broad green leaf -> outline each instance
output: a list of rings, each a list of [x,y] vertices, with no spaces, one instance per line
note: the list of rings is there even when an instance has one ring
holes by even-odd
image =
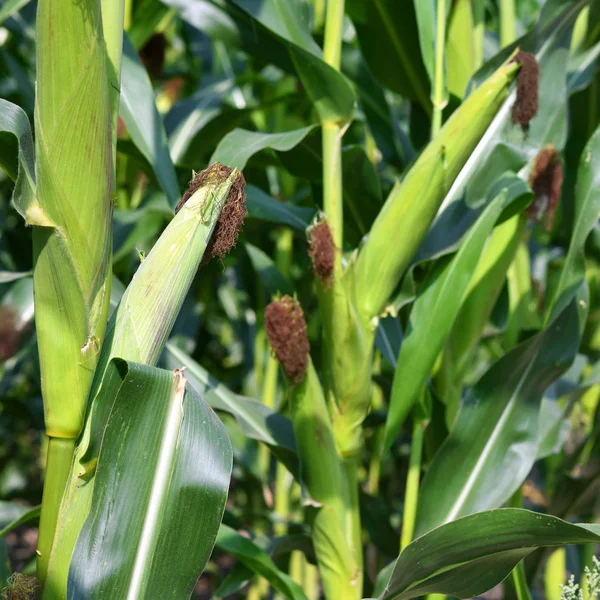
[[[165,118],[165,124],[168,134],[168,140],[171,158],[174,164],[181,164],[188,149],[193,145],[194,138],[211,120],[222,112],[223,96],[227,94],[233,85],[231,80],[219,81],[199,90],[193,96],[175,104]]]
[[[125,35],[123,41],[120,114],[134,143],[151,165],[157,178],[173,209],[181,197],[174,167],[172,162],[162,121],[155,104],[155,97],[151,82],[129,38]]]
[[[273,452],[289,469],[293,474],[297,473],[296,446],[292,424],[287,418],[254,399],[243,397],[233,393],[224,385],[211,376],[208,372],[174,344],[169,342],[166,347],[165,354],[165,361],[168,368],[172,369],[182,366],[186,367],[186,377],[195,390],[204,397],[210,406],[215,410],[229,413],[234,417],[244,433],[250,438],[267,444]]]
[[[322,121],[347,122],[353,118],[355,107],[355,99],[352,87],[343,75],[324,62],[320,48],[312,38],[308,26],[308,19],[301,3],[296,0],[281,3],[277,0],[265,0],[259,4],[240,0],[225,0],[229,13],[235,21],[244,20],[249,23],[254,31],[263,29],[264,33],[279,42],[287,51],[308,95],[313,103]]]
[[[285,277],[277,267],[274,261],[261,249],[251,244],[247,243],[245,247],[251,262],[261,281],[270,296],[281,295],[294,295],[294,291],[292,283]]]
[[[596,525],[574,525],[552,516],[531,512],[526,510],[509,508],[493,510],[472,515],[441,526],[417,539],[407,546],[397,559],[386,587],[378,597],[379,600],[406,600],[433,593],[437,593],[464,598],[478,596],[501,582],[521,560],[537,548],[593,543],[600,541],[600,528]]]
[[[257,187],[252,185],[246,185],[246,205],[248,212],[248,217],[266,221],[288,225],[293,228],[300,231],[305,231],[312,221],[315,214],[315,210],[296,206],[288,202],[277,200],[273,198]]]
[[[35,172],[33,139],[29,120],[25,112],[19,107],[3,99],[0,99],[0,166],[15,183],[12,200],[15,207],[21,215],[28,223],[50,225],[52,224],[40,206],[35,195]]]
[[[515,196],[509,197],[508,187],[504,187],[496,195],[464,238],[455,257],[442,259],[432,270],[424,284],[424,291],[418,295],[410,316],[409,328],[401,347],[393,384],[388,417],[386,422],[385,449],[390,448],[410,411],[414,405],[439,354],[444,346],[478,263],[488,236],[507,204],[507,200],[515,200]],[[516,199],[528,189],[524,185]]]
[[[210,160],[211,163],[220,162],[231,167],[243,169],[248,161],[254,154],[268,148],[283,152],[291,150],[305,138],[316,126],[310,125],[300,129],[284,132],[270,134],[239,129],[235,129],[223,138],[217,147]]]
[[[188,388],[182,371],[168,371],[115,359],[109,366],[99,401],[111,403],[111,411],[104,432],[90,511],[76,544],[69,572],[68,599],[121,598],[184,598],[190,595],[212,551],[225,506],[232,466],[232,449],[222,424],[197,393]]]
[[[293,581],[289,576],[277,568],[270,556],[249,539],[243,536],[227,525],[221,524],[216,542],[217,548],[231,555],[255,573],[263,577],[279,592],[292,600],[306,600],[306,596],[298,584]]]
[[[472,513],[500,506],[509,499],[528,474],[536,458],[538,439],[537,427],[542,396],[550,384],[566,371],[575,357],[579,343],[576,302],[572,301],[547,329],[528,339],[497,361],[483,376],[461,404],[452,431],[433,459],[420,491],[416,528],[416,535],[422,535],[440,525]]]
[[[576,216],[571,241],[551,307],[554,314],[563,307],[572,295],[582,284],[585,280],[585,260],[584,249],[585,243],[590,233],[596,224],[600,213],[600,127],[598,127],[583,150],[578,171],[575,198],[575,210]],[[588,310],[587,303],[589,299],[584,299],[580,312],[580,329],[583,329]]]
[[[416,17],[412,1],[400,2],[393,0],[373,0],[367,3],[360,0],[348,0],[346,9],[355,27],[362,52],[371,70],[381,84],[409,99],[418,101],[426,111],[431,112],[430,89],[428,77],[421,55]]]

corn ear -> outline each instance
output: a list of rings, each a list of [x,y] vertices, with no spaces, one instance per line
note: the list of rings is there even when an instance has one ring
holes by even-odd
[[[426,147],[402,183],[396,183],[373,225],[366,241],[358,256],[355,276],[357,301],[366,318],[376,317],[382,312],[389,297],[400,281],[449,189],[506,98],[509,87],[520,67],[516,62],[509,62],[504,64],[473,92],[448,120],[437,137]]]
[[[83,422],[87,398],[106,324],[110,294],[111,256],[111,120],[106,68],[106,60],[99,3],[94,0],[41,0],[38,5],[37,26],[37,87],[35,111],[37,204],[27,207],[26,218],[33,225],[35,313],[46,429],[49,436],[72,439],[79,435]]]
[[[151,365],[157,362],[199,266],[220,214],[233,189],[239,193],[244,180],[239,170],[226,169],[227,175],[223,176],[222,165],[214,165],[211,169],[203,185],[190,196],[169,224],[147,257],[143,260],[110,320],[90,395],[90,408],[81,440],[76,452],[62,504],[47,577],[47,590],[45,598],[65,598],[69,564],[77,537],[89,510],[92,497],[95,465],[99,454],[102,431],[111,407],[96,401],[100,394],[104,371],[112,358],[117,357],[130,361]]]

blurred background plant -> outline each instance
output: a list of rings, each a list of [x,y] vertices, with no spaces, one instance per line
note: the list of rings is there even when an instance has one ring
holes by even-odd
[[[244,170],[248,215],[242,236],[231,255],[203,266],[184,303],[160,364],[170,369],[187,365],[186,378],[222,418],[234,448],[234,469],[227,507],[214,554],[195,590],[195,597],[302,598],[294,581],[311,600],[322,594],[310,524],[310,499],[296,480],[298,459],[287,385],[266,339],[265,309],[275,295],[295,295],[303,309],[315,372],[328,372],[322,291],[315,282],[307,231],[323,209],[344,233],[335,239],[336,259],[346,267],[368,234],[385,200],[461,102],[519,47],[535,54],[540,65],[539,111],[526,133],[510,121],[513,91],[456,180],[443,183],[437,215],[389,293],[369,318],[379,315],[372,359],[369,348],[356,369],[372,360],[355,471],[361,522],[358,534],[364,562],[364,597],[381,594],[382,571],[413,538],[458,517],[501,506],[525,507],[574,522],[597,522],[600,473],[600,231],[598,224],[600,177],[600,2],[561,0],[360,1],[308,0],[127,0],[115,179],[113,293],[118,297],[173,216],[173,208],[194,173],[216,161]],[[16,151],[14,137],[0,132],[0,325],[0,528],[10,525],[0,541],[0,580],[3,585],[14,571],[33,574],[46,449],[33,304],[31,232],[11,205]],[[0,8],[0,97],[21,106],[33,123],[35,88],[35,0],[6,0]],[[533,552],[503,585],[504,596],[524,598],[528,592],[559,600],[559,584],[593,566],[594,545]],[[340,212],[333,216],[322,198],[331,196],[328,147],[320,139],[331,121],[340,145]],[[327,49],[328,6],[338,6],[339,49]],[[405,243],[392,233],[379,239],[384,248]],[[536,177],[535,158],[546,148],[547,164]],[[432,180],[427,176],[415,201],[419,203]],[[562,187],[554,167],[562,164]]]

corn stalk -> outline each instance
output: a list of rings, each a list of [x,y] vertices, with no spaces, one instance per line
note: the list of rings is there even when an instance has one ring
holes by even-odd
[[[112,162],[111,113],[100,3],[95,0],[69,1],[41,0],[38,5],[37,26],[37,89],[35,111],[37,204],[28,207],[26,218],[33,227],[35,312],[46,432],[50,439],[38,545],[38,576],[43,582],[48,562],[58,509],[75,442],[82,428],[88,394],[106,326],[110,293],[111,269]]]

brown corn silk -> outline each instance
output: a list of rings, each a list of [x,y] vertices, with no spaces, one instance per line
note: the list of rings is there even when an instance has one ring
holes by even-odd
[[[270,303],[265,310],[265,328],[267,336],[277,358],[289,379],[295,384],[299,383],[304,379],[308,365],[309,352],[310,348],[307,333],[306,324],[301,306],[296,300],[287,295]]]

